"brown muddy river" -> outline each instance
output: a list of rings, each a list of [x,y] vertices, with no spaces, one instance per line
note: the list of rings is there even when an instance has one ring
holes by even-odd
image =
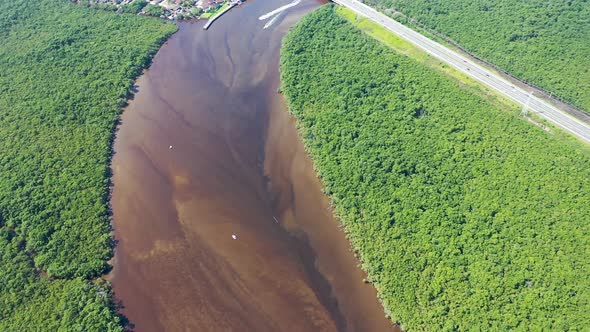
[[[395,329],[386,317],[371,285],[363,283],[364,276],[337,221],[333,218],[312,166],[297,135],[294,121],[288,114],[281,96],[276,92],[279,85],[278,68],[280,42],[287,30],[304,14],[322,3],[312,0],[304,1],[266,30],[259,16],[289,2],[251,0],[221,18],[207,31],[201,30],[204,22],[180,24],[180,29],[157,54],[151,67],[138,81],[139,91],[124,113],[115,144],[112,208],[117,245],[113,271],[110,276],[117,299],[121,301],[126,315],[138,332],[151,331],[390,331]]]

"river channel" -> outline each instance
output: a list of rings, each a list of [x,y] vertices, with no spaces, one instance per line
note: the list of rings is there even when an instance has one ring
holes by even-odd
[[[109,276],[117,299],[123,306],[122,312],[138,332],[163,331],[392,331],[396,329],[386,317],[372,285],[362,282],[365,277],[338,223],[331,214],[330,206],[297,134],[294,120],[288,113],[282,97],[277,91],[280,83],[278,69],[281,40],[288,28],[306,13],[322,4],[315,0],[305,0],[265,30],[259,16],[289,2],[285,0],[275,1],[251,0],[221,17],[207,32],[202,29],[204,22],[180,23],[180,29],[159,51],[151,66],[137,82],[138,91],[123,114],[114,147],[112,205],[116,247],[113,270]]]

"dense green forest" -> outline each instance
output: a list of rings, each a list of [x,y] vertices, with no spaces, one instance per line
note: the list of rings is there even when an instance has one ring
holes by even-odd
[[[519,78],[543,88],[590,113],[590,2],[586,0],[493,0],[474,0],[470,1],[458,0],[363,0],[363,2],[381,9],[405,23],[414,20],[428,28],[446,36],[477,56],[490,62]],[[403,13],[407,17],[399,17],[393,10]]]
[[[156,19],[92,10],[75,5],[66,0],[0,0],[0,300],[0,331],[121,331],[121,320],[116,314],[108,285],[95,278],[108,269],[106,261],[112,256],[108,205],[109,163],[115,124],[134,80],[148,64],[160,45],[176,28],[174,24],[166,24]]]
[[[590,150],[576,143],[561,140],[519,117],[519,109],[507,110],[462,88],[461,83],[405,56],[398,54],[359,31],[327,5],[307,16],[285,37],[281,58],[282,89],[297,120],[302,138],[339,216],[384,304],[387,313],[407,330],[446,331],[493,331],[522,330],[577,331],[586,330],[590,323],[590,171]]]

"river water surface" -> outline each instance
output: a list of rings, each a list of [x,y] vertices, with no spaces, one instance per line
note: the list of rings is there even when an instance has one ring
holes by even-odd
[[[252,0],[223,16],[207,31],[202,30],[203,22],[180,24],[180,29],[159,51],[151,67],[137,82],[139,91],[124,113],[115,144],[112,208],[117,248],[110,277],[117,299],[123,303],[123,311],[138,332],[149,331],[390,331],[395,329],[386,317],[371,285],[363,283],[364,275],[335,219],[297,134],[294,121],[277,91],[279,84],[278,66],[281,38],[303,14],[322,4],[314,0],[305,0],[267,30],[257,17],[289,2]]]

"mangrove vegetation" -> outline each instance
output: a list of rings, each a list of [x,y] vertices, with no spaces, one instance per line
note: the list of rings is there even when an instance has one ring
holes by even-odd
[[[561,138],[521,118],[517,107],[511,108],[472,93],[458,81],[385,46],[358,30],[328,5],[306,16],[285,38],[281,56],[282,90],[298,123],[301,135],[335,209],[384,305],[387,314],[406,329],[413,331],[486,331],[529,330],[573,331],[587,329],[590,319],[590,199],[590,152],[587,147]]]
[[[148,64],[158,48],[177,27],[173,24],[166,24],[156,19],[91,10],[73,4],[66,0],[13,0],[0,2],[0,305],[0,331],[116,331],[122,329],[122,321],[114,308],[109,285],[97,277],[108,270],[107,260],[112,257],[113,243],[110,232],[108,203],[111,147],[117,120],[135,79]]]

